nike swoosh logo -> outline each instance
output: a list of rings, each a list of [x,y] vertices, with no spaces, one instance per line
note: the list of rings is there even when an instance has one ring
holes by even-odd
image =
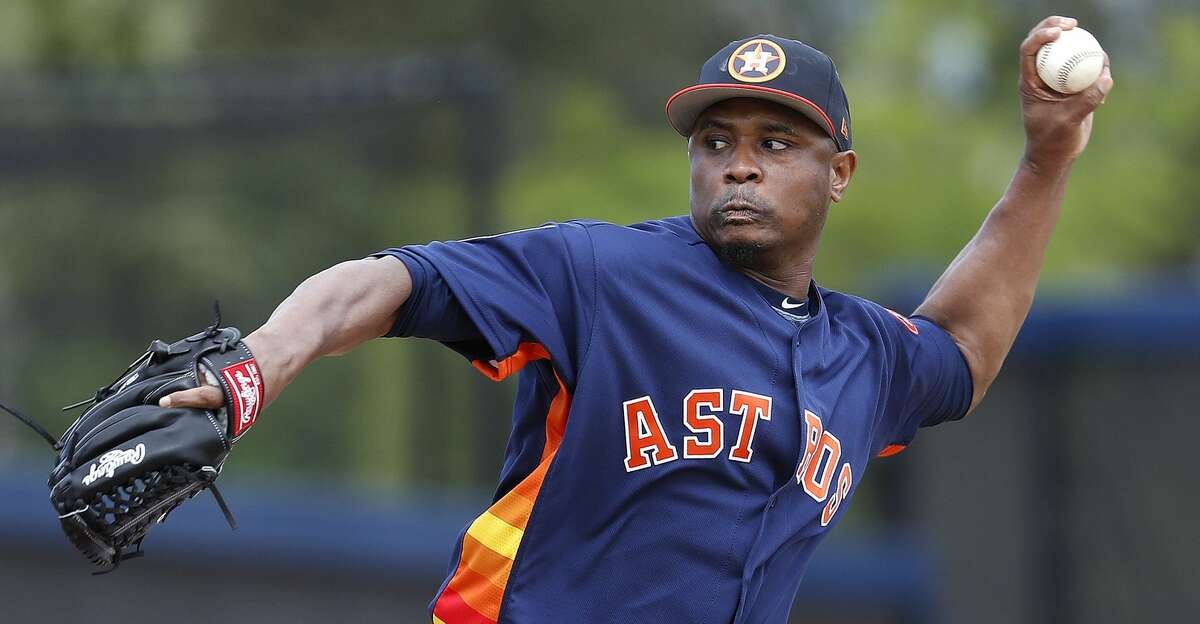
[[[798,303],[790,303],[789,297],[785,297],[781,304],[784,309],[793,309],[801,307],[804,305],[804,302]]]

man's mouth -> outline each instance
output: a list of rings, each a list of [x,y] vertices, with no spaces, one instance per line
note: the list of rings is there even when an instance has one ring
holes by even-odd
[[[737,225],[757,222],[763,220],[764,214],[756,205],[740,200],[736,200],[725,203],[717,212],[719,222],[723,224]]]

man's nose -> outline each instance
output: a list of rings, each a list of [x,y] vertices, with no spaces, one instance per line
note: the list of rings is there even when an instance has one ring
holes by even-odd
[[[747,149],[740,147],[735,150],[727,165],[724,178],[726,182],[738,184],[761,181],[762,177],[762,170],[749,154]]]

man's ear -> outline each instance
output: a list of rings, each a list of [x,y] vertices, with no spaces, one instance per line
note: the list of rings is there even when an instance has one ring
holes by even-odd
[[[856,169],[857,161],[856,153],[852,150],[835,153],[832,157],[830,168],[831,198],[833,202],[839,202],[850,182]]]

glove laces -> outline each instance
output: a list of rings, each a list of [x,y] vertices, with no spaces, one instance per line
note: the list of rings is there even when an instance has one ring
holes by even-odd
[[[0,408],[18,419],[36,432],[49,443],[52,448],[56,451],[60,450],[61,446],[60,442],[56,439],[41,426],[33,420],[26,417],[17,411],[0,403]]]

